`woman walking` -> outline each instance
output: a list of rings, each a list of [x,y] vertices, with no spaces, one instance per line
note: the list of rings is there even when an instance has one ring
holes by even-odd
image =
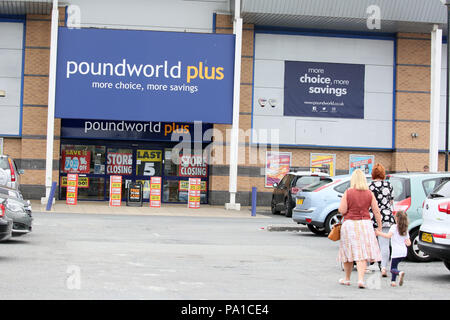
[[[352,173],[350,184],[350,188],[346,190],[342,198],[339,208],[339,212],[343,215],[344,221],[341,227],[341,238],[339,250],[339,259],[344,265],[345,279],[340,279],[339,283],[343,285],[350,285],[350,278],[353,266],[353,262],[356,262],[358,274],[358,288],[365,288],[364,277],[367,265],[367,262],[381,261],[381,255],[372,222],[370,217],[369,208],[372,208],[379,226],[379,231],[381,231],[381,217],[377,202],[373,194],[368,187],[365,175],[359,168]]]
[[[372,181],[369,186],[369,190],[373,192],[381,214],[382,225],[381,225],[383,233],[388,233],[390,228],[395,222],[394,216],[392,211],[393,199],[393,188],[389,181],[385,180],[386,175],[385,173],[385,169],[381,164],[377,163],[373,168],[372,173]],[[381,252],[381,273],[382,277],[387,277],[387,270],[389,270],[390,254],[390,249],[389,247],[390,243],[389,239],[382,237],[378,237],[378,240]]]

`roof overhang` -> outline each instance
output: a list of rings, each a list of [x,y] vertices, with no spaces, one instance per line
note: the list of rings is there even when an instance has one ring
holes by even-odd
[[[337,30],[342,30],[362,32],[372,32],[393,33],[402,32],[425,33],[431,32],[435,23],[446,32],[447,16],[447,9],[441,0],[330,0],[242,0],[241,15],[245,23],[249,23],[261,26],[267,26],[308,29]],[[374,14],[373,5],[380,12],[379,28],[368,28],[368,19]]]

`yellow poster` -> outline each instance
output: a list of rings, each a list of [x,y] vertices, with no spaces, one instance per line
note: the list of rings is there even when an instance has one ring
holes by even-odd
[[[336,155],[334,154],[311,153],[310,162],[311,171],[316,173],[316,170],[327,173],[331,176],[335,176],[335,171]],[[314,169],[314,168],[318,168],[319,169]]]

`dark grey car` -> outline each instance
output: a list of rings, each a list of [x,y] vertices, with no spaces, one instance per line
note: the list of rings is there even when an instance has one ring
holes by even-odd
[[[0,199],[0,241],[4,241],[9,239],[12,235],[12,226],[13,222],[12,219],[7,217],[5,213],[6,213],[6,208],[3,200]]]
[[[10,219],[12,219],[12,236],[20,236],[28,233],[32,231],[32,210],[30,202],[23,199],[22,194],[17,190],[5,187],[0,187],[0,201],[3,205],[5,210],[5,216]]]

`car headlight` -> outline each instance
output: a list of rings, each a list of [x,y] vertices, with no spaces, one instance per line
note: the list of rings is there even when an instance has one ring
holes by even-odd
[[[23,205],[22,205],[18,202],[12,200],[8,200],[6,203],[6,208],[11,211],[16,212],[23,212],[24,210]]]

